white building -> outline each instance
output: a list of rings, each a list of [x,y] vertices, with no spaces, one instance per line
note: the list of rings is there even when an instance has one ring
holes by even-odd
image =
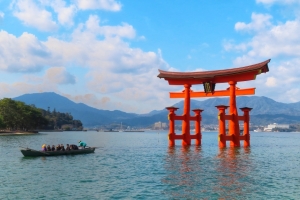
[[[276,128],[289,129],[289,124],[281,124],[273,123],[275,124],[270,124],[269,123],[268,128],[272,129]]]
[[[156,122],[155,124],[154,122],[154,129],[162,129],[167,128],[167,123],[160,122]]]
[[[265,128],[264,129],[265,132],[269,132],[274,131],[272,130],[276,128],[285,129],[289,129],[289,124],[281,124],[273,123],[275,124],[270,124]]]

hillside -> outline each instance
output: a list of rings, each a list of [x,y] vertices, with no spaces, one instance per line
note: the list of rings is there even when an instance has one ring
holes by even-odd
[[[71,113],[75,119],[79,119],[85,127],[101,126],[105,125],[108,126],[112,124],[123,124],[124,126],[139,127],[147,127],[159,121],[164,122],[168,122],[167,116],[167,112],[165,109],[152,111],[147,114],[140,115],[132,113],[128,113],[116,110],[115,111],[101,110],[88,106],[82,103],[76,103],[64,97],[52,92],[27,94],[14,98],[14,100],[22,101],[28,104],[33,104],[37,107],[47,110],[49,108],[52,112],[53,108],[60,112],[64,112]],[[287,104],[278,102],[266,97],[250,96],[244,96],[242,97],[237,97],[237,107],[250,107],[254,109],[250,112],[251,118],[251,123],[261,125],[265,125],[271,123],[300,123],[300,102]],[[191,109],[199,108],[204,110],[202,114],[202,124],[217,124],[218,122],[217,118],[218,110],[214,107],[221,104],[228,105],[229,98],[213,98],[202,101],[191,100]],[[172,106],[178,107],[177,115],[181,115],[183,108],[183,101],[181,101]]]

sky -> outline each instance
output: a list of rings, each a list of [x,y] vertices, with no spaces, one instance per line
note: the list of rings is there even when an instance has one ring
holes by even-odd
[[[24,94],[46,92],[54,92],[78,103],[83,103],[96,108],[106,110],[120,110],[126,112],[143,114],[155,110],[160,110],[181,100],[179,99],[169,99],[169,92],[183,90],[182,86],[171,86],[163,79],[158,79],[158,69],[181,72],[219,70],[245,66],[271,59],[268,73],[259,75],[255,81],[237,83],[239,88],[256,87],[256,96],[266,96],[279,102],[290,103],[300,101],[300,0],[228,0],[224,1],[216,0],[156,0],[146,1],[118,0],[0,0],[0,98],[13,98]],[[191,87],[196,91],[203,91],[202,85]],[[228,87],[228,85],[216,85],[216,90]]]

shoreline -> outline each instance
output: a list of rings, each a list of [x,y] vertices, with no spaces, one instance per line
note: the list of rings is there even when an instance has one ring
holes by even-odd
[[[39,134],[39,132],[37,131],[29,131],[25,132],[19,131],[0,131],[0,136],[4,136],[19,135],[32,135]]]

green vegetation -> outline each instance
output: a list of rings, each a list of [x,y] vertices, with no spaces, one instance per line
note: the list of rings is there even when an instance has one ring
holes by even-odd
[[[73,120],[73,116],[69,113],[61,113],[56,111],[55,108],[51,113],[48,107],[48,111],[44,110],[41,109],[42,115],[44,117],[48,120],[48,122],[47,126],[43,126],[42,129],[51,129],[49,130],[58,129],[62,129],[67,131],[72,130],[82,130],[82,124],[80,120]]]
[[[18,130],[27,131],[29,130],[42,129],[54,130],[52,129],[61,129],[63,125],[67,125],[72,129],[82,129],[82,124],[80,120],[73,120],[72,115],[68,113],[64,113],[56,112],[55,109],[52,112],[37,108],[33,105],[27,105],[24,103],[19,101],[15,101],[9,98],[5,98],[0,101],[0,129]]]

